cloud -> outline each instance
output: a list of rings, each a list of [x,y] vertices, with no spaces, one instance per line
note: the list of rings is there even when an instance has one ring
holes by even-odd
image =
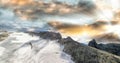
[[[81,11],[88,12],[93,12],[96,8],[96,7],[95,3],[91,0],[80,0],[77,5],[78,8],[81,9],[83,10]]]

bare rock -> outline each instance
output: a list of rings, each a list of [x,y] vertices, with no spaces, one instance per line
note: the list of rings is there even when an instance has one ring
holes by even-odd
[[[77,42],[73,40],[69,37],[68,38],[62,39],[58,41],[61,45],[64,45],[64,49],[62,50],[66,53],[67,53],[72,56],[72,60],[76,61],[74,62],[77,63],[120,63],[120,57],[106,52],[99,50],[95,48],[91,47],[88,46]]]
[[[88,45],[92,47],[96,47],[97,49],[97,44],[95,40],[96,39],[94,39],[90,41]]]
[[[33,34],[39,36],[40,36],[40,38],[46,39],[55,40],[62,39],[62,37],[60,33],[53,32],[47,31],[41,31],[37,33],[36,31],[36,33],[34,32],[30,33],[33,35]]]
[[[88,45],[95,48],[108,52],[113,54],[118,55],[120,56],[120,44],[114,43],[102,44],[97,44],[95,40],[91,40]]]

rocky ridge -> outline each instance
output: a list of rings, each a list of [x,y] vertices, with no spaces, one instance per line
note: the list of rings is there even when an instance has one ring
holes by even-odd
[[[75,63],[120,63],[120,57],[116,54],[110,54],[115,52],[113,51],[119,51],[119,49],[120,49],[118,45],[111,45],[116,47],[113,48],[109,48],[109,50],[106,50],[109,46],[110,47],[110,45],[108,45],[102,44],[105,46],[98,45],[96,46],[97,43],[95,43],[95,40],[90,41],[89,46],[85,45],[86,44],[78,43],[78,42],[73,40],[71,37],[66,37],[68,38],[57,38],[58,42],[61,46],[65,46],[64,47],[63,51],[68,54],[71,55],[72,59]],[[52,39],[52,41],[55,36],[58,37],[60,36],[61,37],[60,33],[58,36],[58,33],[52,32],[43,32],[45,33],[41,32],[40,32],[36,35],[40,36],[38,35],[40,34],[41,36],[40,37],[45,36],[42,38],[45,39],[47,38],[43,38],[46,37],[48,38],[46,39]],[[105,49],[105,50],[102,50],[102,48]],[[48,34],[46,35],[44,35],[44,34]],[[41,34],[43,34],[43,35],[42,35]],[[118,49],[115,49],[116,48]]]

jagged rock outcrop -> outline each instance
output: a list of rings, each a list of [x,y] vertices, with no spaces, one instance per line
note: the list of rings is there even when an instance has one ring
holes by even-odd
[[[75,63],[120,63],[120,57],[116,55],[112,54],[108,52],[103,51],[95,48],[94,47],[98,47],[98,45],[95,40],[92,40],[90,44],[89,42],[89,46],[85,45],[86,44],[78,43],[78,42],[73,40],[71,37],[64,38],[63,39],[59,33],[51,32],[46,32],[48,31],[44,32],[40,32],[35,34],[43,38],[44,39],[50,39],[54,40],[58,39],[58,43],[62,46],[64,46],[63,51],[68,54],[71,55],[72,59]],[[108,44],[106,47],[109,47]],[[112,51],[111,48],[110,50]],[[105,47],[105,45],[103,46]],[[92,47],[90,47],[91,45]],[[100,48],[100,45],[99,46]]]
[[[97,46],[97,44],[95,40],[96,39],[94,39],[90,41],[88,45],[92,47],[93,47],[97,48],[96,44]]]
[[[60,33],[53,32],[47,31],[43,31],[39,32],[38,33],[36,32],[30,32],[31,35],[34,35],[32,34],[39,36],[44,39],[48,39],[53,40],[62,39],[62,37]]]
[[[114,43],[102,44],[97,44],[95,40],[91,40],[88,45],[95,48],[106,51],[113,54],[118,55],[120,56],[120,44]]]
[[[119,63],[120,61],[120,57],[119,57],[115,55],[113,55],[109,53],[96,49],[83,44],[77,42],[73,40],[69,37],[64,39],[59,40],[59,43],[62,45],[64,45],[64,50],[63,51],[71,55],[73,60],[76,62],[74,63]]]

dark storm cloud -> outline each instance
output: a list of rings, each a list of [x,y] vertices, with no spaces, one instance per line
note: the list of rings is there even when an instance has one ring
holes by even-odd
[[[77,6],[79,6],[77,7],[83,10],[81,11],[88,12],[93,12],[96,8],[96,7],[95,3],[91,0],[81,0],[79,1]]]

